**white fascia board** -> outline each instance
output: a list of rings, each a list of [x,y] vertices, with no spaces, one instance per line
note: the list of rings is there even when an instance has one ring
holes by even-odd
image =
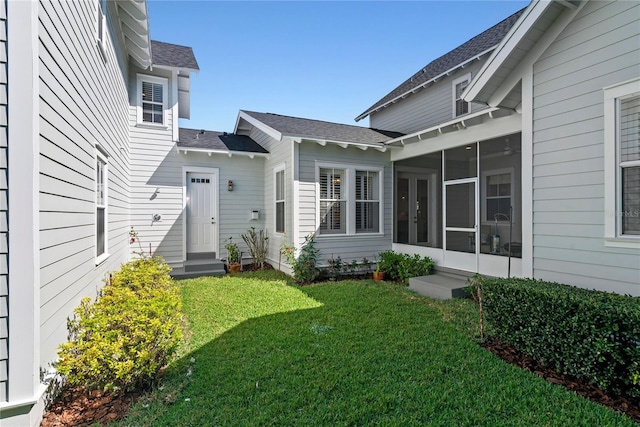
[[[127,0],[117,2],[117,9],[120,31],[123,40],[125,44],[125,48],[129,54],[144,69],[151,67],[151,54],[147,2],[146,0]],[[135,21],[135,25],[130,24]]]
[[[345,141],[332,140],[324,139],[317,139],[306,137],[297,136],[291,135],[285,135],[291,138],[296,142],[300,143],[303,141],[308,141],[316,143],[324,147],[327,144],[333,144],[341,146],[344,148],[347,146],[352,146],[357,147],[363,150],[369,149],[369,148],[384,152],[387,149],[398,149],[402,147],[389,146],[385,145],[388,143],[382,143],[383,145],[376,144],[360,143]]]
[[[240,156],[244,156],[252,158],[257,157],[263,157],[267,158],[271,155],[268,153],[261,153],[244,151],[222,150],[214,149],[198,148],[182,147],[176,146],[177,152],[185,154],[189,152],[200,153],[205,153],[210,156],[214,154],[219,154],[226,155],[230,157],[234,155]]]
[[[244,111],[240,110],[236,122],[234,129],[234,133],[238,133],[238,127],[241,119],[243,119],[269,136],[278,141],[281,141],[283,137],[283,134],[272,128],[268,126],[259,120],[251,116]]]
[[[539,17],[547,10],[551,3],[547,1],[533,1],[527,8],[522,15],[495,49],[492,54],[463,93],[462,98],[468,102],[473,102],[490,79],[503,64],[513,50],[523,38]]]
[[[166,70],[172,72],[177,72],[179,76],[180,75],[188,75],[192,72],[199,74],[199,69],[195,69],[186,67],[176,67],[164,65],[154,64],[152,64],[154,68],[162,70]]]
[[[415,93],[421,89],[444,78],[449,76],[459,69],[465,68],[467,65],[485,56],[494,50],[499,45],[495,45],[475,56],[466,60],[431,79],[403,93],[381,105],[373,109],[369,110],[355,118],[356,123],[374,112],[376,112],[409,96]]]
[[[400,143],[404,144],[405,141],[414,138],[422,139],[422,137],[435,131],[440,131],[437,133],[442,133],[441,129],[460,123],[462,128],[466,128],[466,124],[463,123],[479,116],[487,115],[493,118],[492,112],[500,110],[499,108],[488,108],[474,113],[459,117],[450,121],[439,124],[422,130],[387,141],[385,144],[388,145],[395,143]],[[389,148],[402,148],[397,146],[389,146]]]

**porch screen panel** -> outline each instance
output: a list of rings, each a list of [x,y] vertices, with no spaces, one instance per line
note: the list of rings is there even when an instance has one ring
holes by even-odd
[[[621,178],[621,229],[623,235],[640,235],[640,111],[640,94],[620,100],[620,122],[619,135]]]
[[[355,187],[356,193],[356,233],[379,232],[379,181],[377,172],[365,171],[356,171],[356,183]]]
[[[320,219],[319,234],[342,234],[346,233],[346,192],[344,186],[345,174],[344,170],[329,168],[321,168],[319,172],[319,178],[320,196],[319,194]]]

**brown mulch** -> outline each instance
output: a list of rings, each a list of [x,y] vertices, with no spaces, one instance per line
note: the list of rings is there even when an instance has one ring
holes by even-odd
[[[41,423],[41,427],[59,427],[68,426],[81,427],[96,424],[106,425],[112,422],[123,418],[127,413],[131,404],[140,396],[141,392],[135,392],[123,394],[115,394],[96,392],[87,393],[79,390],[66,388],[62,391],[60,396],[53,402],[45,414]]]
[[[494,338],[489,338],[481,345],[485,348],[497,356],[509,363],[531,372],[540,377],[552,383],[560,385],[570,391],[572,391],[581,396],[592,401],[611,408],[624,414],[636,422],[640,424],[640,399],[632,400],[631,399],[606,393],[596,386],[588,384],[574,377],[560,373],[550,368],[543,366],[540,363],[509,345],[501,342]]]

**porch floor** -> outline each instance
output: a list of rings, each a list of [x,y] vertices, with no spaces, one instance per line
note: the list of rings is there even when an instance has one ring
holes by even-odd
[[[453,269],[444,267],[437,267],[432,275],[410,278],[409,283],[409,289],[422,295],[438,299],[466,298],[469,295],[467,289],[468,285],[467,280],[475,274],[467,271]]]

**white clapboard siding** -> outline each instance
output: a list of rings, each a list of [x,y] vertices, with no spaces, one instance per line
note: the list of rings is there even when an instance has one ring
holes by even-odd
[[[6,17],[6,5],[5,0],[0,0],[0,121],[0,166],[0,187],[1,199],[7,200],[7,176],[8,172],[7,163],[7,94],[8,86],[6,78],[7,74]],[[8,279],[6,267],[0,271],[0,403],[8,400],[8,380],[7,376],[9,359],[8,352],[9,341],[8,332],[8,322],[9,318],[8,307]],[[8,252],[7,237],[8,229],[7,219],[8,207],[6,201],[0,212],[0,239],[2,243],[0,247],[0,265],[8,266]]]
[[[377,129],[389,130],[409,134],[453,119],[453,95],[452,84],[454,80],[471,72],[472,79],[480,69],[485,59],[476,62],[457,72],[402,100],[370,115],[370,127]],[[470,113],[487,107],[472,104]]]
[[[326,265],[327,258],[340,256],[344,261],[361,260],[364,256],[370,260],[381,251],[391,249],[392,233],[392,176],[388,152],[382,153],[376,150],[363,151],[355,147],[349,147],[345,149],[335,145],[328,145],[323,147],[314,143],[301,143],[300,148],[300,208],[299,212],[300,236],[304,237],[310,233],[316,233],[316,246],[320,251],[320,264]],[[318,226],[316,222],[316,161],[338,163],[351,165],[374,166],[383,167],[384,180],[383,185],[383,196],[384,216],[380,219],[383,225],[384,235],[375,235],[323,236],[318,234]]]
[[[640,4],[636,2],[589,2],[549,47],[534,66],[533,189],[534,276],[541,279],[552,280],[580,286],[640,295],[640,256],[637,249],[604,246],[604,125],[603,88],[638,76],[640,72],[638,60],[640,56]]]
[[[41,366],[45,367],[56,358],[56,347],[67,337],[66,320],[83,296],[95,296],[108,272],[116,269],[128,256],[127,235],[128,231],[129,175],[127,154],[129,143],[128,117],[129,109],[127,59],[115,45],[113,23],[108,13],[108,31],[105,62],[96,45],[95,23],[97,2],[42,2],[38,6],[39,29],[40,159],[41,331]],[[111,256],[99,266],[95,265],[95,150],[96,143],[105,151],[108,157],[108,251]]]

